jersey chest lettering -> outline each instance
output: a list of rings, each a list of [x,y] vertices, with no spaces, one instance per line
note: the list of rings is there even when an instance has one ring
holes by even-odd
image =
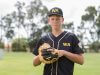
[[[71,45],[71,43],[67,42],[63,42],[63,46],[65,46],[66,48],[66,46],[70,47]]]

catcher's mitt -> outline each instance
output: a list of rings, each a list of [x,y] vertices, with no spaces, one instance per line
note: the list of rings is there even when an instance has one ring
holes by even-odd
[[[58,60],[58,55],[57,51],[54,50],[57,50],[53,48],[47,43],[42,44],[39,48],[39,55],[40,61],[46,64],[49,64],[54,62]]]

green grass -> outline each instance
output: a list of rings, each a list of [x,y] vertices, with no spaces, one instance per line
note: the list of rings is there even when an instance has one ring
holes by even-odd
[[[29,53],[5,53],[3,58],[4,59],[0,60],[0,75],[42,75],[43,69],[43,64],[42,64],[39,66],[35,67],[32,65],[33,57],[34,57],[33,54]],[[99,75],[100,73],[100,53],[96,54],[97,53],[87,53],[89,54],[84,54],[85,61],[84,65],[80,65],[76,64],[75,65],[74,75]]]
[[[33,59],[33,55],[30,53],[5,53],[5,55],[3,59],[1,60],[0,61],[0,75],[41,75],[43,68],[39,66],[37,67],[33,67],[32,63]]]
[[[75,66],[75,69],[74,74],[77,75],[100,75],[100,53],[87,53],[89,54],[84,54],[85,61],[84,65],[80,65],[76,64]]]

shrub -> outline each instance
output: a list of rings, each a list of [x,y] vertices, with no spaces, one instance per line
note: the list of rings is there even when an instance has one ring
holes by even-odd
[[[28,51],[25,49],[29,46],[28,45],[27,39],[23,38],[19,38],[14,40],[13,41],[12,46],[12,50],[15,51],[19,52],[22,51]]]

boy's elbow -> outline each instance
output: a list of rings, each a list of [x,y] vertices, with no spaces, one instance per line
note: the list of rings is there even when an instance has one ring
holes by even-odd
[[[41,64],[38,62],[33,61],[33,66],[35,67]]]
[[[79,64],[82,65],[84,64],[84,58],[81,54],[81,56]]]
[[[84,64],[84,60],[83,62],[80,62],[80,65],[83,65]]]
[[[84,61],[79,61],[81,62],[77,62],[78,64],[83,65],[84,63]]]
[[[82,65],[84,64],[84,59],[83,57],[79,64]]]
[[[34,64],[33,62],[33,66],[35,67],[39,65],[38,64]]]
[[[38,56],[35,56],[33,60],[33,66],[37,66],[41,64],[41,63]]]
[[[33,60],[33,66],[35,66],[35,67],[41,64],[41,62],[36,60]]]

